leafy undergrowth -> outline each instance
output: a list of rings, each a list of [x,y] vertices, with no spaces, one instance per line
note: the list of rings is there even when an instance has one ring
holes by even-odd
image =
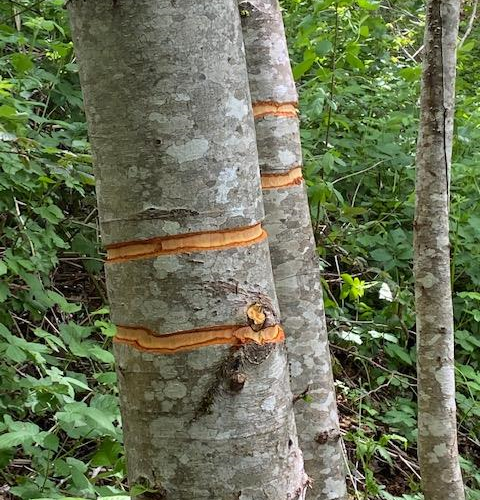
[[[412,265],[412,227],[414,207],[414,170],[421,55],[424,17],[422,1],[328,0],[284,0],[283,4],[294,72],[300,91],[305,170],[319,252],[324,264],[325,303],[329,322],[344,436],[350,463],[350,483],[357,498],[419,498],[419,471],[416,459],[416,431],[415,328]],[[451,225],[453,291],[455,314],[456,371],[460,450],[462,454],[462,467],[469,500],[480,498],[480,232],[480,187],[478,179],[480,115],[473,103],[478,101],[479,90],[475,76],[480,69],[478,62],[478,26],[464,39],[472,13],[472,5],[465,1],[461,25],[461,40],[458,55],[456,130],[452,175]]]
[[[104,286],[102,282],[91,164],[76,64],[62,0],[46,0],[42,2],[0,2],[0,169],[0,357],[0,498],[51,498],[65,496],[95,497],[123,493],[125,472],[113,358],[109,348],[114,329],[108,320]]]
[[[84,121],[78,75],[63,0],[0,2],[0,296],[0,498],[125,498],[128,493],[111,344],[114,328],[108,320],[97,225],[91,162]],[[421,1],[377,2],[370,0],[284,0],[285,16],[301,98],[305,168],[320,256],[324,264],[325,299],[348,468],[349,487],[353,498],[419,499],[419,473],[416,458],[415,328],[411,265],[411,224],[413,212],[413,174],[419,72],[418,57],[422,27]],[[473,105],[477,101],[478,51],[469,37],[459,53],[457,128],[452,189],[452,260],[456,324],[459,442],[463,457],[462,465],[470,500],[480,499],[480,292],[480,190],[476,175],[480,115]],[[469,13],[467,4],[463,26],[467,26]]]

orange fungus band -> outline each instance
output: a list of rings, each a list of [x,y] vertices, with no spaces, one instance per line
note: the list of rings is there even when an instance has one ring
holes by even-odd
[[[297,185],[301,185],[303,179],[301,167],[296,167],[285,173],[276,174],[271,173],[267,174],[262,174],[261,178],[262,184],[262,189],[272,189],[288,187]]]
[[[149,258],[161,255],[170,254],[195,252],[213,250],[219,250],[242,246],[248,246],[264,240],[266,237],[266,233],[262,228],[260,223],[256,225],[242,228],[214,231],[209,231],[154,238],[145,240],[134,241],[107,246],[107,263],[119,262],[136,259]]]
[[[297,102],[290,102],[282,103],[271,101],[260,101],[252,104],[254,117],[256,120],[267,116],[272,116],[292,118],[298,118]]]
[[[227,344],[239,346],[251,342],[261,345],[269,343],[279,343],[284,341],[285,337],[283,330],[279,325],[270,326],[255,332],[250,326],[226,325],[179,332],[169,334],[159,335],[147,328],[126,326],[117,326],[117,332],[114,338],[114,342],[129,345],[138,350],[161,354],[173,354],[178,352],[191,350],[205,346]]]

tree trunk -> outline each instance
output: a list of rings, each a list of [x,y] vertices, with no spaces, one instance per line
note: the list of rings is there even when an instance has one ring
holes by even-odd
[[[301,170],[302,157],[297,112],[297,95],[289,60],[281,13],[277,0],[251,0],[239,2],[255,121],[266,216],[265,225],[268,235],[276,288],[284,328],[288,334],[287,342],[293,392],[296,397],[295,412],[300,444],[304,454],[306,470],[313,480],[309,498],[328,500],[346,498],[346,488],[335,395],[325,321],[319,269],[307,198]]]
[[[115,344],[130,484],[147,488],[137,498],[183,500],[217,500],[304,499],[306,484],[301,453],[298,449],[285,351],[265,233],[260,226],[263,214],[254,131],[238,11],[234,0],[70,0],[69,6],[96,169],[97,191],[103,242],[107,248],[106,275],[112,318],[117,325]]]
[[[416,206],[414,229],[416,313],[417,332],[418,406],[419,429],[418,450],[425,500],[460,500],[464,498],[464,492],[458,457],[454,373],[454,343],[450,272],[449,217],[449,184],[453,128],[456,51],[460,2],[456,0],[428,0],[427,5],[427,15],[425,32],[420,125],[417,149]]]

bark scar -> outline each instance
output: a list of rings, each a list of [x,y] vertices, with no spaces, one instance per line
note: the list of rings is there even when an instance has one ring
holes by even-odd
[[[442,94],[443,116],[443,149],[445,165],[446,183],[447,200],[450,200],[450,167],[448,159],[447,142],[447,130],[448,108],[446,104],[445,91],[445,64],[443,48],[444,41],[443,18],[442,5],[440,2],[439,9],[439,17],[440,39],[440,45],[442,72],[441,70],[442,86]]]
[[[284,103],[273,101],[258,101],[253,103],[252,102],[253,113],[255,119],[259,119],[267,116],[282,117],[293,118],[298,119],[298,102],[284,102]]]
[[[161,255],[219,250],[252,245],[265,240],[267,236],[260,223],[252,226],[224,230],[210,231],[182,234],[114,244],[107,246],[107,264],[138,259],[152,258]]]
[[[293,168],[286,173],[274,173],[262,174],[261,177],[262,189],[276,189],[288,187],[296,186],[301,184],[303,180],[302,170],[303,169],[299,166]]]
[[[191,422],[195,421],[202,416],[210,414],[216,397],[221,393],[233,395],[239,393],[242,389],[247,380],[246,370],[248,365],[259,365],[267,359],[274,348],[272,344],[261,345],[253,344],[246,344],[238,348],[233,348],[230,352],[218,366],[216,370],[212,383],[206,392],[194,414]]]
[[[273,343],[281,343],[286,338],[283,329],[278,325],[269,326],[260,330],[256,331],[249,326],[239,325],[223,325],[159,335],[146,327],[124,326],[117,326],[117,332],[113,340],[116,343],[129,345],[138,350],[158,354],[175,354],[182,351],[187,351],[211,345],[229,344],[239,346],[251,343],[262,345]]]

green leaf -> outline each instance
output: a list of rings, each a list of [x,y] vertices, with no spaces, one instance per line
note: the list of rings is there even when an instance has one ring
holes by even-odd
[[[94,466],[113,466],[119,458],[122,453],[122,446],[117,442],[107,438],[103,441],[98,449],[92,458],[91,463]]]
[[[382,457],[388,462],[386,463],[392,464],[393,462],[392,458],[390,454],[386,448],[379,446],[377,449],[378,454]]]
[[[407,364],[408,365],[413,365],[413,362],[409,352],[402,347],[396,344],[390,343],[385,345],[385,351],[392,356],[397,358],[401,360]]]
[[[11,62],[14,67],[19,73],[23,73],[28,71],[34,67],[34,64],[31,56],[23,53],[15,53],[10,56]]]
[[[17,122],[21,121],[25,121],[29,118],[27,113],[19,113],[14,107],[7,105],[4,105],[0,106],[0,118],[4,118],[9,121]]]
[[[0,276],[6,274],[8,271],[8,269],[4,262],[1,259],[0,262]]]
[[[103,384],[110,385],[116,384],[117,380],[116,372],[110,371],[112,372],[106,372],[93,375],[98,382]]]
[[[16,109],[14,107],[6,105],[2,105],[1,107],[0,105],[0,117],[10,118],[15,116],[17,113]]]
[[[365,66],[362,60],[361,60],[355,55],[351,53],[347,53],[346,57],[346,61],[354,68],[361,70],[365,70]]]
[[[472,51],[475,46],[475,40],[470,40],[462,45],[459,49],[459,52],[463,53],[467,53]]]
[[[5,356],[16,363],[22,363],[26,361],[27,357],[23,350],[18,347],[14,345],[9,345],[6,350],[5,352]]]
[[[363,37],[368,37],[370,32],[368,26],[364,25],[361,25],[359,29],[359,34]]]
[[[72,467],[71,475],[73,484],[80,490],[89,493],[96,493],[92,485],[84,474],[77,469]]]
[[[5,282],[0,282],[0,303],[5,302],[9,295],[9,288],[7,283]]]
[[[393,258],[391,254],[384,248],[380,248],[372,251],[370,255],[373,259],[380,262],[384,262],[391,261]]]
[[[460,292],[456,294],[462,298],[466,298],[478,301],[480,301],[480,293],[478,292]]]
[[[30,444],[33,439],[38,432],[38,426],[32,427],[25,428],[27,429],[10,432],[0,435],[0,449],[5,449],[15,447],[24,444]]]
[[[312,66],[315,61],[316,57],[310,57],[309,59],[305,60],[298,64],[293,67],[293,75],[295,80],[299,80]]]
[[[159,493],[155,490],[141,484],[133,484],[130,489],[130,493],[131,497],[135,497],[141,495],[145,493],[150,493],[149,497],[153,496],[157,496],[152,494]]]
[[[51,434],[48,434],[43,438],[42,445],[46,448],[53,451],[57,451],[60,443],[59,444],[59,439],[57,435],[53,434],[49,433]]]
[[[90,313],[91,316],[100,315],[107,315],[110,313],[110,309],[107,307],[103,307]]]
[[[114,358],[113,354],[106,350],[95,344],[88,348],[91,355],[97,359],[101,362],[109,364],[113,364],[114,362]]]
[[[100,328],[102,335],[104,335],[108,337],[114,337],[116,333],[116,327],[117,326],[112,323],[106,321],[96,320],[94,323],[95,326]]]
[[[380,5],[378,1],[370,0],[357,0],[357,3],[359,7],[367,10],[376,10],[378,9]]]
[[[347,283],[350,285],[353,285],[354,283],[353,277],[350,275],[346,273],[342,273],[344,274],[341,274],[341,278]]]
[[[76,304],[69,303],[64,297],[56,292],[52,291],[47,291],[47,295],[54,303],[58,305],[61,310],[66,313],[72,313],[77,312],[81,310],[81,306]]]
[[[59,326],[60,334],[64,341],[68,344],[75,340],[79,341],[85,339],[91,335],[92,331],[91,327],[82,326],[72,322],[67,323],[69,324],[62,324]]]
[[[419,81],[421,76],[421,67],[422,66],[418,65],[417,66],[400,69],[399,72],[400,77],[404,79],[405,81],[410,82]]]
[[[56,224],[64,218],[63,212],[55,205],[51,205],[47,206],[44,206],[33,208],[33,211],[45,219],[53,224]]]
[[[33,332],[37,337],[45,339],[46,343],[56,352],[59,352],[59,347],[65,350],[67,349],[63,341],[57,336],[43,330],[37,327]]]
[[[323,57],[324,56],[329,52],[330,52],[332,48],[332,44],[329,40],[325,39],[324,39],[322,40],[321,40],[315,44],[315,52],[319,57]]]
[[[343,340],[350,342],[352,342],[358,345],[364,344],[363,343],[363,341],[360,335],[351,331],[343,330],[339,330],[339,331],[332,332],[337,336]]]

